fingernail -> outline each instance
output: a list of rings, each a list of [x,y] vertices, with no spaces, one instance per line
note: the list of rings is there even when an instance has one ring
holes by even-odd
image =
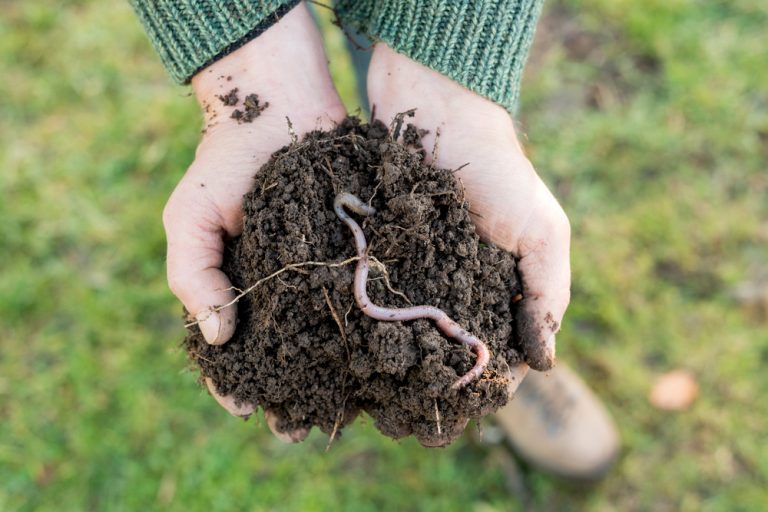
[[[197,314],[195,318],[198,322],[198,326],[206,341],[210,344],[216,345],[221,343],[220,339],[221,321],[220,316],[217,312],[209,310],[204,310]]]

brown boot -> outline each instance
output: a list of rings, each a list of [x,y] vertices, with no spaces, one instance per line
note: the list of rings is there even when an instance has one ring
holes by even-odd
[[[565,478],[580,480],[597,480],[604,476],[613,465],[619,452],[619,438],[617,429],[610,415],[596,396],[574,372],[561,364],[552,370],[545,372],[530,371],[510,403],[495,414],[495,420],[517,453],[524,459],[538,468]]]

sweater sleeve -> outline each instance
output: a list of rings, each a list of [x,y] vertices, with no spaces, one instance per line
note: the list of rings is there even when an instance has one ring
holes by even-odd
[[[527,59],[543,0],[337,0],[337,9],[343,22],[359,30],[375,40],[383,41],[393,49],[445,75],[471,90],[501,105],[513,113],[516,107],[524,65]]]
[[[180,83],[187,83],[193,75],[213,62],[234,51],[269,28],[297,4],[300,0],[129,0],[166,68],[173,79]]]

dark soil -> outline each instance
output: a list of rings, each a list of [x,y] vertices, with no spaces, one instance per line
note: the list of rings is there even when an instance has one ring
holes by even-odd
[[[222,95],[217,95],[218,99],[222,102],[223,105],[228,106],[233,106],[237,104],[239,100],[238,95],[238,88],[234,88],[227,93]]]
[[[332,132],[312,132],[302,141],[279,150],[255,177],[254,188],[244,199],[244,234],[228,243],[223,269],[241,290],[287,265],[309,261],[338,263],[356,255],[350,230],[334,215],[332,204],[336,194],[346,190],[371,203],[378,213],[361,221],[373,256],[386,265],[392,288],[405,294],[413,304],[435,305],[490,346],[492,360],[481,378],[457,392],[450,385],[473,366],[475,355],[466,347],[443,337],[430,321],[380,322],[367,317],[355,306],[351,290],[355,262],[340,267],[308,266],[289,270],[255,288],[238,302],[239,323],[234,338],[223,346],[209,346],[194,325],[184,343],[203,375],[215,381],[219,393],[275,411],[282,419],[277,425],[282,431],[315,426],[330,434],[352,421],[360,410],[369,413],[381,433],[397,439],[412,434],[428,444],[439,438],[436,407],[445,426],[462,417],[479,418],[507,403],[505,370],[522,360],[514,332],[514,302],[520,291],[513,257],[500,249],[480,242],[472,225],[463,191],[451,171],[424,166],[422,155],[390,140],[387,128],[378,121],[368,126],[351,117]],[[410,304],[387,288],[382,272],[373,267],[367,289],[375,304],[402,308]],[[407,127],[408,141],[412,146],[418,129]]]
[[[406,130],[403,133],[402,142],[407,146],[415,148],[420,149],[422,148],[421,139],[430,132],[428,130],[420,129],[413,124],[408,122]]]
[[[238,121],[238,123],[250,123],[260,116],[263,111],[269,106],[269,102],[260,102],[258,95],[253,93],[245,96],[243,103],[242,109],[234,109],[229,117]],[[225,94],[216,96],[224,106],[235,106],[239,104],[238,88],[234,88]],[[231,77],[227,76],[227,81],[231,80]]]
[[[231,117],[241,123],[250,123],[261,115],[261,112],[269,106],[269,102],[260,103],[259,99],[257,94],[248,94],[244,100],[244,110],[236,109],[232,112]]]

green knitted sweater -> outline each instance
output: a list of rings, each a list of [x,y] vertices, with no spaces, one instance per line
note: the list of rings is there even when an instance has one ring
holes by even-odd
[[[335,6],[343,23],[353,26],[373,39],[385,42],[395,50],[447,76],[470,89],[513,111],[517,102],[522,74],[543,0],[338,0]],[[136,11],[169,73],[177,82],[186,83],[200,70],[259,35],[297,4],[299,0],[129,0]]]

